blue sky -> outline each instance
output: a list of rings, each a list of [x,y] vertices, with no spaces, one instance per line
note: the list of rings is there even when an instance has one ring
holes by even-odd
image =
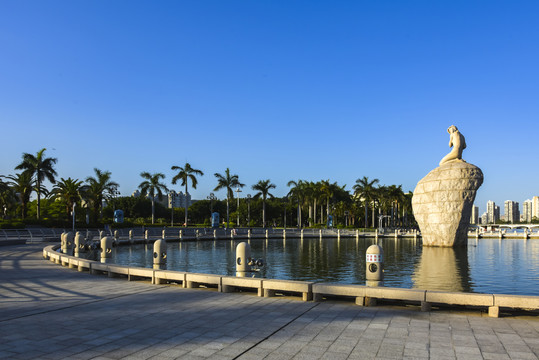
[[[141,183],[140,171],[164,172],[168,186],[173,175],[170,166],[188,163],[205,172],[192,196],[196,199],[205,198],[217,184],[213,173],[223,173],[228,166],[246,185],[243,197],[258,180],[269,178],[277,187],[273,193],[279,197],[289,192],[286,183],[292,179],[336,181],[350,189],[359,177],[379,178],[381,184],[402,184],[405,190],[413,190],[417,182],[430,171],[449,150],[447,127],[454,123],[465,136],[468,146],[462,157],[482,169],[486,179],[475,200],[483,212],[489,199],[501,204],[508,199],[521,202],[539,193],[537,160],[539,120],[539,34],[537,1],[96,1],[21,1],[0,1],[0,122],[2,126],[0,174],[12,174],[23,152],[35,153],[46,146],[48,156],[58,157],[58,176],[85,179],[96,168],[111,171],[123,195],[129,195]]]

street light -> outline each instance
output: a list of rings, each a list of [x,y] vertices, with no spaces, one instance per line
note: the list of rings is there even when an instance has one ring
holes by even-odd
[[[75,213],[76,201],[75,203],[74,201],[72,210],[73,222],[73,233],[75,233]]]
[[[170,191],[169,196],[170,196],[171,214],[171,227],[173,227],[173,214],[175,195],[176,194],[175,191]]]
[[[210,199],[211,213],[212,215],[213,213],[213,201],[217,199],[215,195],[213,194],[215,193],[210,193],[210,194],[207,198],[209,201]]]
[[[114,187],[111,192],[113,203],[113,211],[117,210],[116,209],[116,202],[117,196],[118,198],[120,194],[120,190],[119,192],[118,187]]]
[[[248,228],[250,225],[250,208],[251,196],[249,193],[246,198],[248,205]]]
[[[239,215],[239,193],[243,191],[239,188],[239,185],[235,191],[237,194],[237,224],[238,228],[240,224]]]

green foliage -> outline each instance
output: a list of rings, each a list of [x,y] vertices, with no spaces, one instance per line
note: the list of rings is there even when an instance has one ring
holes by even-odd
[[[16,220],[0,220],[0,229],[23,229],[26,227],[25,226],[24,222]]]
[[[22,162],[14,168],[17,170],[22,170],[26,173],[30,174],[35,179],[36,185],[35,190],[37,194],[37,208],[36,215],[39,220],[41,213],[40,209],[42,205],[40,205],[42,190],[42,184],[43,180],[48,179],[51,183],[55,184],[55,176],[58,176],[53,166],[57,163],[57,158],[46,158],[44,155],[46,149],[44,147],[35,155],[27,153],[23,153]]]

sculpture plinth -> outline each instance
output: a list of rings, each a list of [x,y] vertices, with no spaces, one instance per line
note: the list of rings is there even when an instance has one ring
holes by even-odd
[[[471,213],[477,190],[483,182],[483,175],[481,169],[460,159],[456,159],[444,163],[430,172],[422,179],[418,183],[414,191],[412,202],[413,212],[421,231],[423,246],[453,247],[467,244],[467,231],[470,221]]]

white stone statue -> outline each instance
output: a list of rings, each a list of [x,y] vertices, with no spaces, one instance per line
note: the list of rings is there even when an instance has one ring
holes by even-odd
[[[449,147],[452,147],[452,150],[441,160],[439,164],[440,166],[445,163],[455,160],[459,160],[463,161],[462,158],[462,151],[466,148],[466,144],[464,136],[460,133],[457,127],[452,125],[446,130],[450,135]]]
[[[440,166],[445,163],[454,160],[459,160],[463,161],[462,158],[462,150],[466,149],[466,140],[464,140],[464,135],[462,135],[455,125],[452,125],[446,129],[449,134],[449,147],[453,148],[440,162]]]

